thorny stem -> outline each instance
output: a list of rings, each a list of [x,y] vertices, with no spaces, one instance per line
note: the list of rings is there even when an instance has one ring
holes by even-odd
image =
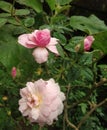
[[[98,104],[97,104],[85,115],[79,123],[77,127],[78,129],[77,130],[81,127],[81,126],[86,120],[97,108],[101,106],[107,102],[107,98],[105,99]]]

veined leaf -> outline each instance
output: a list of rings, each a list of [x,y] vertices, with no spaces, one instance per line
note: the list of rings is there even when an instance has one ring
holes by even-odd
[[[0,18],[4,18],[9,17],[12,15],[9,13],[0,13]]]
[[[12,8],[12,4],[8,3],[10,2],[0,1],[0,9],[1,9],[9,13],[11,12]]]
[[[42,7],[42,2],[41,4],[40,0],[17,0],[18,3],[25,5],[32,8],[33,9],[37,12],[39,13],[40,12],[43,10]]]
[[[30,11],[27,9],[18,9],[16,10],[15,11],[15,15],[26,15],[30,14]]]
[[[96,49],[102,50],[104,53],[105,54],[107,54],[107,31],[103,31],[105,32],[101,32],[94,35],[95,40],[93,44],[92,45],[93,48]]]
[[[100,68],[101,73],[103,77],[103,78],[107,78],[107,65],[106,64],[102,64],[97,66]]]
[[[105,22],[99,19],[94,15],[91,15],[91,16],[87,18],[88,17],[82,16],[72,16],[70,20],[70,23],[71,27],[72,27],[76,30],[80,30],[85,32],[89,34],[92,34],[100,32],[107,30],[107,26],[103,23]]]
[[[2,27],[7,21],[8,20],[4,18],[0,18],[0,27]]]
[[[58,43],[56,46],[60,55],[60,56],[64,58],[64,52],[62,48]]]

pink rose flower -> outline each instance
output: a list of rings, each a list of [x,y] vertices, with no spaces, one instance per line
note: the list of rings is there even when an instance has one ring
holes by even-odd
[[[58,44],[58,39],[57,39],[53,37],[51,37],[50,32],[50,30],[46,29],[42,29],[44,30],[36,30],[30,34],[23,34],[18,37],[18,43],[19,43],[25,47],[28,48],[35,48],[32,54],[33,54],[34,57],[37,62],[38,63],[40,64],[47,61],[48,57],[48,53],[47,49],[56,54],[57,55],[59,55],[58,50],[57,52],[56,44]]]
[[[13,67],[11,71],[11,75],[13,79],[14,78],[16,77],[17,71],[16,67]]]
[[[34,82],[35,83],[31,82],[27,82],[26,87],[21,89],[20,92],[21,97],[22,97],[19,101],[19,109],[21,112],[23,116],[27,116],[31,123],[32,122],[36,122],[40,124],[38,125],[42,125],[41,126],[45,124],[51,125],[55,119],[56,121],[59,114],[60,115],[63,111],[64,106],[63,103],[64,99],[65,101],[65,96],[63,92],[60,91],[60,87],[59,87],[58,83],[55,83],[54,79],[50,79],[47,81],[43,81],[45,80],[41,79]]]
[[[94,37],[92,36],[87,36],[84,40],[84,49],[85,51],[89,51],[91,47],[94,40]]]

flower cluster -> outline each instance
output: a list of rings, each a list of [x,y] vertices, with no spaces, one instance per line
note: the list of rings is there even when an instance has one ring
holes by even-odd
[[[26,87],[21,89],[20,92],[21,98],[19,101],[19,109],[23,116],[27,116],[30,121],[31,122],[35,122],[42,126],[42,125],[46,124],[51,125],[55,119],[56,121],[58,117],[63,111],[64,106],[63,103],[64,99],[65,101],[65,96],[63,92],[60,91],[60,87],[57,82],[56,84],[53,78],[50,79],[46,81],[42,79],[38,80],[34,82],[27,82]],[[48,60],[48,56],[49,54],[48,50],[52,52],[57,55],[59,55],[58,50],[57,52],[56,44],[58,44],[58,39],[51,37],[50,32],[50,30],[46,29],[42,29],[44,30],[36,30],[30,34],[24,34],[19,36],[18,40],[19,44],[20,44],[27,48],[34,48],[32,55],[33,55],[36,61],[36,62],[40,64],[45,62]],[[89,51],[91,47],[94,40],[93,36],[87,36],[84,40],[84,51]],[[16,75],[16,71],[14,67],[12,71],[12,76],[15,77]]]

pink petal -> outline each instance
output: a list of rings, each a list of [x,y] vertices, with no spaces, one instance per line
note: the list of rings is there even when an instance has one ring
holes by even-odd
[[[34,82],[34,85],[37,92],[43,94],[46,88],[47,82],[41,79],[39,80]]]
[[[49,50],[57,55],[59,55],[59,54],[57,50],[56,46],[50,46],[48,45],[47,47]]]
[[[41,48],[39,47],[35,49],[32,54],[37,62],[38,63],[40,64],[46,62],[48,58],[48,50],[47,52],[46,48]]]
[[[39,116],[39,109],[33,108],[30,113],[29,117],[34,118],[32,119],[37,120]]]
[[[24,116],[28,116],[30,111],[30,109],[28,108],[21,114]]]
[[[27,108],[28,107],[26,103],[22,103],[20,107],[19,106],[19,110],[23,113]]]
[[[49,106],[45,105],[41,106],[40,110],[43,116],[44,115],[46,117],[48,117],[51,111]]]
[[[92,36],[87,36],[84,40],[84,49],[85,51],[89,51],[91,47],[94,40],[94,37]]]
[[[57,52],[56,44],[58,44],[58,39],[54,38],[51,38],[50,42],[49,43],[46,47],[47,48],[52,52],[56,54],[57,55],[59,55],[58,50]]]
[[[35,43],[29,40],[29,35],[32,35],[30,34],[22,34],[24,35],[20,35],[18,38],[18,43],[27,48],[34,48],[36,46]]]
[[[47,123],[49,125],[52,125],[53,121],[56,120],[57,120],[58,112],[59,111],[53,111],[55,112],[51,112],[49,118],[48,116],[49,120],[48,118]]]
[[[49,46],[53,45],[51,46],[58,44],[58,39],[54,38],[51,37],[49,44]]]
[[[28,91],[26,87],[21,89],[20,90],[20,94],[22,97],[26,97],[26,96],[28,93]]]
[[[27,85],[27,89],[30,94],[34,94],[35,92],[34,85],[35,84],[31,82],[27,82],[26,87]]]

